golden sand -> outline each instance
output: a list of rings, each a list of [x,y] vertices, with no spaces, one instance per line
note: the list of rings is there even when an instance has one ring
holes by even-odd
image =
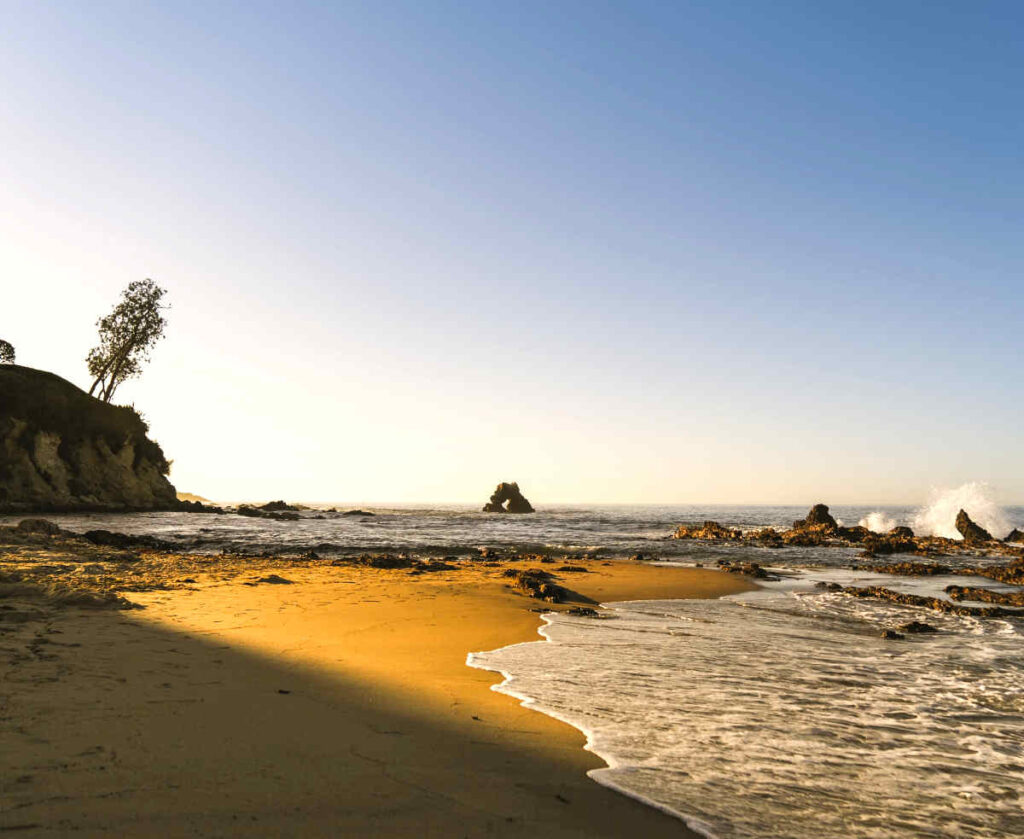
[[[509,837],[691,836],[681,822],[594,783],[584,773],[603,763],[585,750],[581,732],[488,689],[500,676],[465,666],[466,653],[538,638],[540,603],[509,587],[499,568],[467,564],[458,570],[412,575],[406,570],[280,565],[274,570],[291,584],[244,585],[260,573],[196,575],[190,588],[128,595],[147,608],[137,611],[44,610],[37,619],[4,626],[0,718],[0,828],[28,836]],[[595,561],[583,563],[592,573],[559,575],[580,601],[717,596],[750,588],[749,582],[721,572]]]

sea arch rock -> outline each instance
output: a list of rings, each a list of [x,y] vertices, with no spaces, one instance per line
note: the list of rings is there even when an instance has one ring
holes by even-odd
[[[509,513],[522,514],[536,512],[531,504],[522,494],[517,483],[513,482],[503,482],[498,484],[488,503],[483,508],[483,512],[498,513]]]

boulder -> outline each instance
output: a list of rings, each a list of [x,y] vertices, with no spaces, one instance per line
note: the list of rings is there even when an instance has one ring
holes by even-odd
[[[17,526],[18,531],[25,533],[41,534],[48,535],[60,535],[63,531],[58,525],[51,521],[45,519],[35,518],[21,520]]]
[[[984,542],[993,541],[993,538],[989,532],[972,521],[966,511],[961,509],[957,516],[955,524],[956,528],[961,534],[965,542],[969,544],[974,544]]]
[[[904,526],[896,526],[889,531],[889,536],[899,539],[914,539],[914,532],[910,527]]]
[[[1004,541],[1009,542],[1015,542],[1024,543],[1024,532],[1017,528],[1014,528],[1007,536]]]
[[[498,513],[511,513],[522,514],[535,512],[529,501],[522,495],[517,483],[507,483],[503,482],[497,486],[489,501],[483,508],[483,512]]]
[[[793,521],[793,529],[804,529],[822,525],[834,529],[838,527],[836,520],[830,515],[828,506],[820,503],[813,506],[804,520]]]
[[[896,627],[896,630],[903,633],[916,634],[935,633],[939,631],[932,625],[914,620]]]

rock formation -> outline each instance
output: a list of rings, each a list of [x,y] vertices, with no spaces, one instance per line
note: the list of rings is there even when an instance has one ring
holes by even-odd
[[[993,541],[993,538],[989,532],[972,521],[966,511],[961,509],[958,514],[955,523],[956,529],[960,532],[963,537],[965,542],[971,544],[983,542]]]
[[[828,506],[820,503],[813,506],[805,519],[793,522],[793,529],[804,529],[819,526],[825,526],[829,528],[834,529],[838,527],[836,520],[830,515]]]
[[[146,436],[149,428],[134,409],[102,403],[55,374],[15,365],[0,365],[0,509],[14,512],[28,510],[95,510],[178,509],[175,490],[166,477],[170,466],[159,446]]]
[[[724,540],[740,540],[744,534],[738,529],[727,528],[715,521],[707,520],[700,525],[680,525],[672,537],[676,539],[696,539],[717,541]]]
[[[483,512],[500,513],[531,513],[535,512],[529,501],[522,495],[517,483],[503,483],[497,486],[489,501],[483,508]]]
[[[1007,536],[1004,541],[1009,542],[1013,542],[1024,543],[1024,533],[1020,529],[1014,528]]]

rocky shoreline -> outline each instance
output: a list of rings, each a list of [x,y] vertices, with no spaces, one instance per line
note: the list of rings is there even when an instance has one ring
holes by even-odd
[[[764,548],[799,547],[860,548],[862,559],[874,559],[880,555],[909,554],[934,561],[870,562],[853,564],[854,570],[909,576],[963,575],[983,577],[1009,585],[1024,586],[1024,546],[1012,542],[1024,542],[1024,534],[1015,528],[1004,540],[998,540],[972,520],[965,510],[959,510],[955,526],[963,537],[962,541],[936,536],[915,536],[910,527],[898,526],[883,534],[876,533],[862,526],[846,527],[836,522],[825,504],[815,504],[804,519],[793,522],[792,528],[781,532],[771,528],[748,531],[726,527],[715,521],[679,526],[671,538],[715,542],[741,543]],[[1024,592],[1000,592],[982,587],[947,586],[945,592],[954,601],[964,600],[994,604],[989,606],[969,606],[942,599],[908,594],[880,586],[859,587],[835,585],[834,590],[855,597],[869,597],[956,614],[983,617],[1024,617],[1017,607],[1024,607]],[[717,565],[723,570],[766,580],[779,579],[757,562],[738,562],[722,558]],[[1001,565],[952,565],[935,561],[944,556],[973,557],[1005,557],[1008,561]]]

